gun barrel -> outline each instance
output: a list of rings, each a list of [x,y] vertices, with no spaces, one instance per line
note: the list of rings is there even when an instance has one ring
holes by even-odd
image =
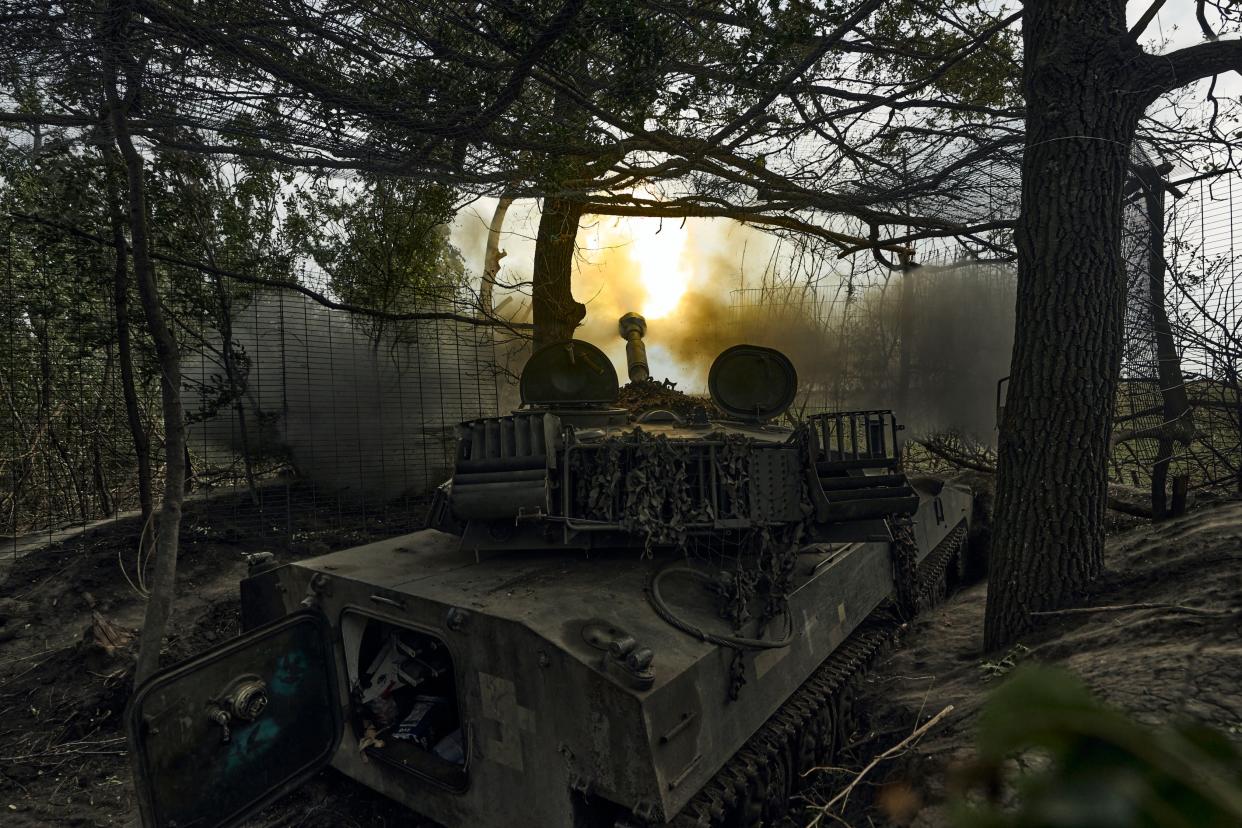
[[[646,329],[645,319],[637,313],[629,312],[622,316],[619,321],[619,333],[626,342],[626,353],[629,378],[631,382],[640,382],[649,379],[650,375],[645,346],[643,339]]]

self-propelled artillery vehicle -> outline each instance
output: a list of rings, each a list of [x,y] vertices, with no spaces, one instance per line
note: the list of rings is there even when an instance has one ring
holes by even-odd
[[[725,350],[710,368],[711,407],[689,414],[618,409],[618,376],[604,353],[586,342],[566,341],[536,350],[521,375],[522,408],[462,425],[452,479],[442,487],[424,531],[253,573],[241,586],[244,635],[151,678],[137,690],[126,717],[143,822],[151,827],[232,825],[328,765],[449,828],[588,828],[774,825],[785,815],[803,768],[828,762],[842,739],[851,679],[958,563],[971,514],[971,493],[953,485],[912,483],[900,472],[899,427],[889,410],[816,414],[791,425],[775,424],[796,398],[794,366],[775,349],[742,345]],[[649,382],[642,318],[628,313],[621,321],[632,382]]]

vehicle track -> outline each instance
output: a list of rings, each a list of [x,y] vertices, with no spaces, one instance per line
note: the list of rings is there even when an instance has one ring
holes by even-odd
[[[787,816],[791,798],[802,788],[803,773],[831,761],[845,732],[851,706],[852,688],[887,645],[893,642],[903,625],[895,609],[882,605],[831,654],[767,722],[750,738],[669,824],[674,828],[754,828],[777,825]],[[933,605],[944,597],[948,568],[964,550],[968,527],[963,520],[929,554],[915,570],[913,595],[919,610]]]

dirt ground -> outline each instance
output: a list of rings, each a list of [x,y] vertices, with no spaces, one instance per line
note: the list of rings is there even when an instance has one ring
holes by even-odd
[[[0,825],[136,826],[137,816],[121,718],[131,683],[126,647],[110,654],[106,646],[121,642],[140,625],[144,603],[130,581],[136,580],[134,554],[139,527],[134,520],[123,520],[0,565]],[[346,531],[309,524],[298,527],[290,547],[288,526],[266,526],[261,516],[229,509],[230,519],[222,522],[218,512],[199,504],[187,507],[178,570],[178,596],[163,663],[171,664],[239,633],[238,584],[247,571],[247,554],[270,551],[282,562],[353,546],[397,533],[372,519],[365,530]],[[252,822],[257,826],[360,826],[411,825],[409,812],[329,769],[294,794],[268,808]]]
[[[136,815],[121,719],[129,686],[126,651],[107,652],[141,623],[142,600],[121,571],[133,578],[134,523],[123,522],[19,558],[0,568],[0,821],[5,825],[133,825]],[[973,717],[1007,665],[1004,654],[980,655],[984,586],[970,587],[915,621],[901,644],[866,677],[857,707],[865,712],[851,755],[865,759],[898,742],[949,703],[956,709],[913,748],[878,766],[859,789],[858,803],[874,802],[882,784],[895,783],[912,794],[861,813],[853,824],[944,825],[945,769],[970,755]],[[1012,658],[1059,663],[1077,672],[1105,699],[1152,723],[1188,716],[1242,737],[1242,635],[1236,622],[1147,610],[1057,618],[1026,640]],[[1166,603],[1215,608],[1237,606],[1242,589],[1242,502],[1211,506],[1158,526],[1140,524],[1112,536],[1107,551],[1108,572],[1087,604]],[[271,550],[281,561],[325,553],[393,533],[380,524],[363,533],[304,526],[289,549],[284,530],[223,525],[191,510],[187,516],[179,573],[179,596],[166,658],[169,664],[238,633],[237,583],[247,570],[246,554]],[[256,817],[253,826],[365,826],[412,825],[410,813],[330,770]]]
[[[1155,604],[1235,611],[1232,616],[1209,617],[1162,609],[1135,609],[1053,617],[1009,652],[982,654],[985,584],[972,585],[914,621],[901,643],[867,676],[857,702],[863,726],[857,738],[867,744],[855,754],[875,757],[897,744],[950,704],[955,709],[915,745],[877,766],[858,789],[860,798],[877,804],[868,814],[851,814],[853,825],[948,826],[946,780],[972,756],[977,715],[984,701],[1011,668],[1022,661],[1058,665],[1080,676],[1100,699],[1153,726],[1179,720],[1204,723],[1242,742],[1242,501],[1207,505],[1185,516],[1156,525],[1141,523],[1111,536],[1106,549],[1106,574],[1080,606],[1100,607],[1133,604]]]

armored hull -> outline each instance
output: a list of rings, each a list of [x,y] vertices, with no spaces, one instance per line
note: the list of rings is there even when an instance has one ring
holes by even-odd
[[[845,653],[853,670],[869,649],[856,643],[880,614],[913,612],[919,572],[937,579],[957,552],[970,519],[971,493],[955,486],[913,486],[899,473],[895,422],[887,411],[831,414],[785,429],[758,418],[691,422],[662,413],[633,420],[607,407],[608,381],[589,394],[603,356],[570,342],[568,362],[590,370],[584,384],[555,371],[552,384],[587,399],[539,399],[527,410],[463,425],[455,473],[432,517],[439,527],[257,573],[242,583],[244,638],[157,677],[138,691],[129,716],[137,785],[148,824],[228,824],[292,787],[325,763],[446,826],[543,828],[682,824],[759,825],[788,795],[796,761],[830,752],[832,735],[821,720]],[[720,408],[763,411],[772,389],[734,384]],[[761,369],[770,379],[772,357],[759,353]],[[785,767],[776,785],[767,762]],[[762,774],[749,757],[764,755]]]
[[[253,622],[281,617],[309,593],[334,625],[338,675],[358,677],[362,639],[346,635],[350,616],[413,630],[442,641],[450,656],[470,746],[463,779],[449,784],[379,748],[359,749],[363,732],[348,726],[332,764],[350,776],[448,826],[571,826],[575,812],[601,798],[658,825],[672,818],[839,645],[893,590],[893,563],[889,543],[865,540],[814,545],[803,550],[789,608],[796,631],[790,646],[761,651],[743,661],[746,683],[736,700],[730,700],[732,649],[691,636],[663,621],[645,597],[652,576],[678,559],[662,556],[635,562],[632,549],[589,557],[567,552],[542,552],[518,556],[495,552],[476,555],[451,534],[425,531],[291,565],[243,587],[248,617]],[[930,494],[918,514],[922,549],[930,550],[969,516],[969,494],[949,487],[939,494],[941,518]],[[646,690],[635,686],[603,644],[626,636],[654,651],[653,682]],[[684,583],[671,582],[667,599],[708,630],[721,625]],[[347,683],[339,683],[341,708],[350,707]],[[608,642],[591,639],[602,631]]]

